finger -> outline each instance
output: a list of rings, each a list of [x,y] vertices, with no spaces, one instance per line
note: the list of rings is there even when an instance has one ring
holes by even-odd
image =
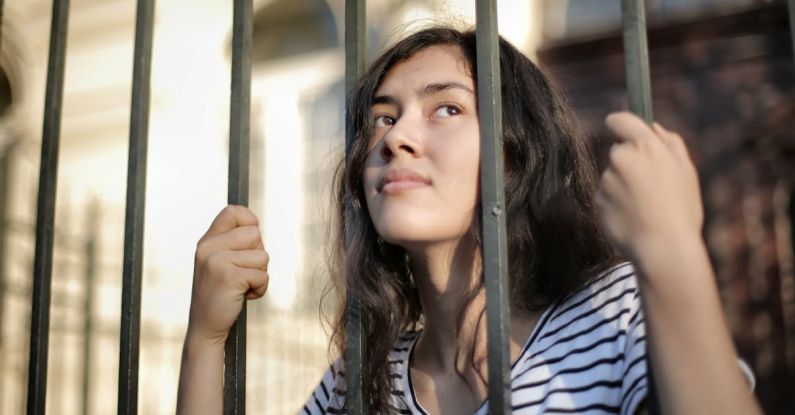
[[[641,119],[635,115],[628,112],[619,112],[608,115],[605,120],[606,127],[615,135],[619,142],[626,142],[636,144],[654,139],[654,133],[648,125]]]
[[[264,293],[267,288],[269,280],[269,275],[266,271],[246,268],[240,268],[235,271],[235,276],[241,283],[245,285],[246,291],[246,296],[250,293]]]
[[[679,151],[675,146],[675,144],[673,141],[672,134],[666,130],[658,123],[654,122],[652,125],[652,129],[655,134],[664,145],[667,150],[677,158],[680,158]]]
[[[635,147],[628,143],[616,143],[611,146],[608,156],[608,164],[605,173],[610,172],[619,178],[621,178],[627,174],[628,169],[631,169],[636,162],[638,152]]]
[[[250,290],[246,293],[246,298],[249,299],[256,299],[261,297],[266,293],[267,289],[267,284],[263,285],[263,286],[256,289]]]
[[[662,136],[666,145],[673,154],[682,161],[691,162],[691,158],[686,144],[680,134],[667,130],[659,124],[655,122],[653,126],[658,135]]]
[[[249,209],[243,206],[233,205],[228,205],[218,214],[209,228],[204,237],[208,237],[226,232],[240,226],[258,226],[258,220],[255,214]]]
[[[594,198],[595,203],[597,208],[597,212],[601,215],[602,210],[604,209],[607,203],[607,199],[601,187],[596,191]]]
[[[262,249],[262,239],[260,231],[256,226],[241,226],[233,229],[227,232],[202,239],[197,248],[197,256],[201,256],[220,251],[235,250]]]
[[[615,191],[616,187],[621,183],[620,175],[616,174],[612,169],[606,169],[600,178],[598,192],[597,194],[602,201],[608,201],[612,199],[612,195]]]
[[[269,255],[264,250],[253,249],[249,250],[230,251],[229,258],[232,263],[242,268],[257,269],[267,271],[269,260]]]

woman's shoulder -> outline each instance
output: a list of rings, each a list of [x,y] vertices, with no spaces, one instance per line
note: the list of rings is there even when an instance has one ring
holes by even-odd
[[[407,372],[412,350],[414,345],[419,337],[421,330],[408,330],[402,332],[394,343],[389,355],[389,364],[390,362],[392,372],[399,378],[401,377],[403,373]]]
[[[637,299],[638,287],[635,270],[632,264],[628,262],[622,262],[611,267],[597,274],[578,290],[566,296],[558,302],[559,306],[570,307],[580,305],[591,300],[598,300],[604,298],[612,298],[622,293],[632,293],[631,299]]]
[[[328,368],[315,389],[307,400],[302,410],[301,414],[312,414],[343,413],[345,405],[345,391],[346,387],[344,359],[338,357]],[[406,373],[412,348],[422,330],[408,330],[401,333],[393,344],[389,357],[389,361],[394,376],[393,395],[399,394],[404,387],[403,377]],[[401,409],[405,404],[394,403]]]
[[[530,411],[584,413],[599,407],[608,412],[631,413],[645,394],[645,327],[634,269],[629,263],[622,263],[600,273],[580,289],[557,302],[546,311],[513,370],[512,384],[514,407]]]
[[[630,326],[642,321],[642,311],[640,305],[640,297],[634,267],[629,263],[620,263],[600,273],[589,281],[586,285],[557,302],[549,312],[549,316],[543,328],[542,338],[546,338],[577,334],[588,336],[598,333],[601,329],[624,331]]]
[[[331,363],[315,389],[308,398],[300,413],[313,415],[317,414],[338,413],[343,413],[345,402],[345,379],[344,366],[341,358],[337,358],[334,362]]]

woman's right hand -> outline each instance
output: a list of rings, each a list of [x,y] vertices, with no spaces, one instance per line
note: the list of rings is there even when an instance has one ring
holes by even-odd
[[[256,215],[244,206],[228,205],[218,214],[208,230],[198,243],[195,256],[194,275],[188,332],[188,336],[195,340],[224,344],[231,327],[236,320],[246,299],[255,299],[263,296],[267,288],[269,277],[267,270],[269,257],[263,245]]]

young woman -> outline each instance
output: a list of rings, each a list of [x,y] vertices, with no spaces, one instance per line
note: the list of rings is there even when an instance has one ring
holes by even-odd
[[[756,413],[760,411],[742,375],[721,310],[710,264],[701,236],[702,210],[696,173],[680,136],[655,124],[652,128],[628,113],[611,114],[605,122],[617,139],[600,182],[585,140],[573,126],[571,115],[539,68],[507,42],[500,40],[510,297],[510,345],[514,413],[641,413],[648,392],[646,354],[651,354],[659,398],[664,413]],[[369,413],[484,414],[488,412],[484,285],[480,258],[479,145],[474,33],[433,27],[403,39],[377,59],[356,86],[350,104],[356,134],[351,157],[338,188],[339,217],[349,208],[353,215],[339,227],[334,253],[337,283],[344,299],[352,295],[361,300],[367,344],[363,366],[365,404]],[[184,348],[178,407],[180,413],[220,413],[222,409],[223,344],[244,300],[265,295],[268,257],[261,243],[256,217],[244,207],[229,206],[220,213],[197,247],[190,321]],[[343,308],[336,321],[332,338],[340,353],[303,409],[306,414],[345,412],[345,354],[347,320]]]

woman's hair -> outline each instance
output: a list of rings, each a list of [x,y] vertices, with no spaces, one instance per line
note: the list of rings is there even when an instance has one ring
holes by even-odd
[[[512,306],[532,310],[543,308],[579,288],[590,278],[617,261],[616,255],[604,238],[596,213],[593,200],[598,174],[588,145],[573,124],[573,116],[551,84],[536,65],[501,37],[499,43],[501,80],[505,186],[510,298]],[[354,135],[345,169],[338,181],[337,191],[338,217],[345,218],[336,226],[335,245],[331,252],[332,270],[343,302],[332,325],[332,341],[345,359],[348,322],[346,308],[351,297],[358,300],[362,317],[362,338],[366,339],[362,354],[363,402],[369,413],[393,413],[390,403],[392,375],[388,359],[391,348],[403,331],[416,329],[422,313],[419,297],[404,249],[381,240],[368,213],[362,179],[374,126],[371,111],[374,94],[389,70],[427,47],[437,45],[452,46],[458,49],[476,83],[476,40],[474,31],[461,31],[444,26],[421,30],[401,40],[381,55],[355,85],[348,103],[350,127]],[[478,208],[472,230],[479,241],[481,232]]]

